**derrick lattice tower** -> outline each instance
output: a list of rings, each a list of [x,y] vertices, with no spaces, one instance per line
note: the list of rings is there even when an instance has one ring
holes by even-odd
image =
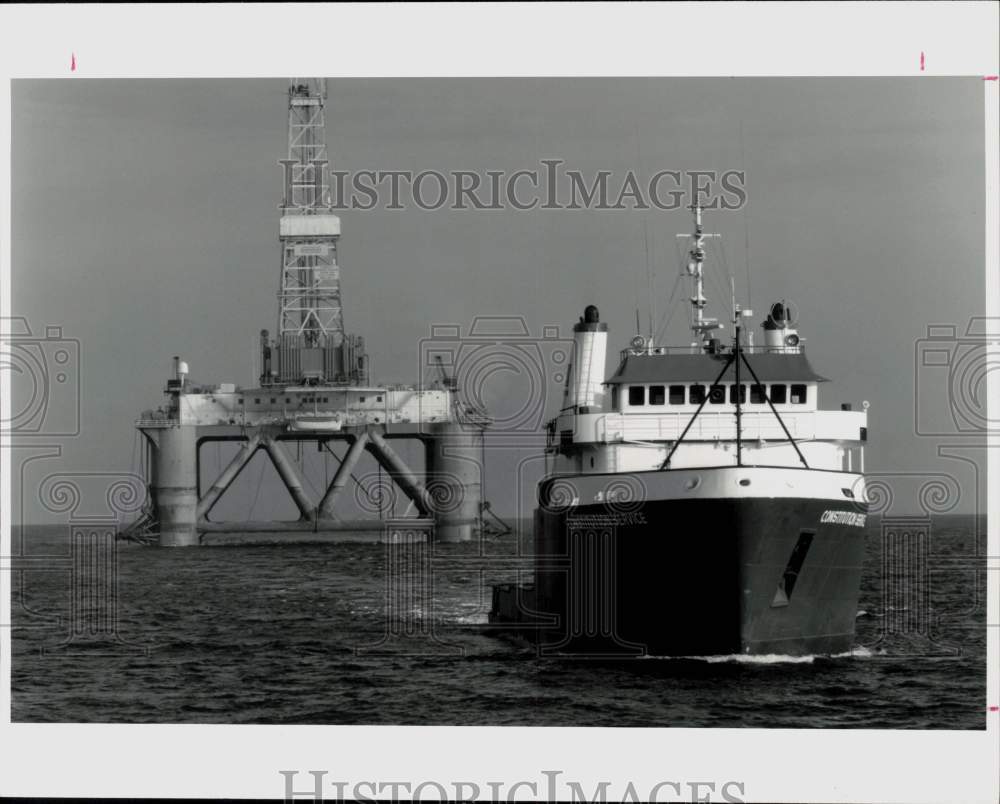
[[[284,182],[279,229],[281,261],[278,332],[274,343],[262,332],[263,370],[261,379],[264,384],[332,383],[364,384],[367,380],[367,369],[362,338],[345,333],[339,264],[337,255],[342,223],[331,207],[329,180],[329,162],[325,130],[326,82],[320,78],[291,78],[288,93],[287,157],[282,160]]]

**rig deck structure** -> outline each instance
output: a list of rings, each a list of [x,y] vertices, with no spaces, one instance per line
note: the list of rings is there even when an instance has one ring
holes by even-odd
[[[353,386],[337,387],[320,385],[240,389],[227,385],[189,388],[184,372],[167,384],[168,403],[166,411],[139,419],[137,426],[150,445],[148,465],[150,508],[131,530],[162,546],[190,546],[200,544],[205,533],[324,531],[357,531],[376,528],[424,530],[429,538],[445,541],[470,541],[482,529],[482,445],[486,421],[458,413],[452,389],[416,390]],[[299,521],[216,522],[208,519],[212,509],[257,452],[265,451],[299,511]],[[337,502],[364,452],[369,452],[412,503],[418,516],[396,521],[344,519],[337,516]],[[311,442],[332,452],[331,442],[346,442],[350,446],[320,500],[311,498],[299,468],[286,449],[290,443]],[[236,442],[240,449],[203,493],[201,449],[212,442]],[[417,439],[425,448],[426,459],[424,472],[413,471],[390,444],[395,439]]]

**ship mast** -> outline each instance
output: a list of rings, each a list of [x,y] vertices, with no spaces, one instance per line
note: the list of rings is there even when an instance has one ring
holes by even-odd
[[[735,382],[731,391],[731,401],[735,401],[736,447],[736,466],[743,466],[742,408],[744,403],[741,367],[746,367],[756,385],[805,469],[810,468],[800,449],[755,371],[747,358],[741,342],[744,319],[752,317],[753,311],[736,303],[735,281],[731,279],[732,322],[734,327],[733,344],[715,379],[708,385],[709,389],[719,385],[731,366],[735,367]],[[689,254],[687,273],[692,278],[693,295],[690,301],[692,308],[692,329],[701,340],[701,344],[693,343],[692,347],[716,353],[710,341],[706,342],[706,334],[725,326],[713,318],[706,318],[703,313],[707,300],[704,295],[703,268],[705,254],[703,241],[707,237],[720,237],[717,233],[705,233],[702,228],[701,205],[697,201],[690,207],[694,212],[694,231],[690,236],[692,242]],[[702,412],[710,397],[709,393],[704,395],[698,407],[687,423],[680,435],[673,443],[660,467],[661,471],[668,470],[673,456]]]
[[[704,240],[708,237],[719,237],[718,233],[704,233],[702,222],[702,207],[697,200],[690,208],[694,213],[694,231],[689,235],[677,235],[691,237],[691,246],[688,253],[687,275],[692,279],[692,296],[689,300],[692,307],[691,318],[691,328],[700,342],[694,342],[692,346],[705,348],[706,335],[710,332],[725,327],[715,319],[705,317],[704,310],[708,300],[704,294],[704,281],[703,270],[705,255]]]

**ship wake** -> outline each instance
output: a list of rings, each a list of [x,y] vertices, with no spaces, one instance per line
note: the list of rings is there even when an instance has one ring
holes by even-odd
[[[738,664],[761,665],[784,664],[811,664],[818,660],[870,658],[879,654],[866,647],[859,647],[845,652],[834,654],[812,654],[800,655],[778,654],[747,654],[671,656],[647,656],[641,658],[650,659],[692,661],[698,661],[710,664]]]

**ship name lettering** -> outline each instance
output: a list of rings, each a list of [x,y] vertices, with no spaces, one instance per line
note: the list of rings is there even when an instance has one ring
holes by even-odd
[[[859,527],[865,527],[867,514],[862,513],[846,511],[826,510],[821,516],[820,523],[843,524]]]

